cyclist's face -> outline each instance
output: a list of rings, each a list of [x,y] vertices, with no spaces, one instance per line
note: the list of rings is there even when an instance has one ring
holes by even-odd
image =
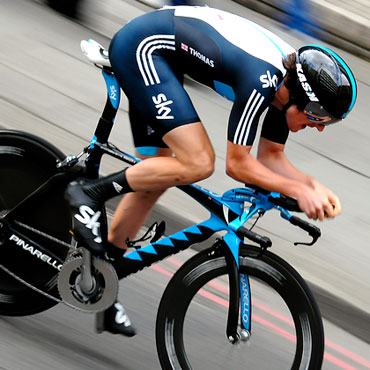
[[[302,111],[298,110],[297,105],[292,104],[288,109],[286,113],[286,117],[288,126],[290,131],[295,132],[305,129],[306,127],[315,128],[320,132],[324,130],[325,126],[324,126],[313,121]]]

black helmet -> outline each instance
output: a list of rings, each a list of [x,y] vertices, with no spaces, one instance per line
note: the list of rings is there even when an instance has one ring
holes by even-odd
[[[334,123],[339,121],[346,117],[353,107],[356,101],[357,91],[356,82],[353,74],[347,64],[334,52],[324,47],[315,45],[305,45],[296,51],[296,76],[287,82],[287,87],[291,92],[291,100],[290,104],[297,104],[298,108],[306,113],[307,117],[321,124],[326,125]]]

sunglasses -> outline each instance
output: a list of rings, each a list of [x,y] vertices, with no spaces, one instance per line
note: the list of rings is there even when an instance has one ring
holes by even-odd
[[[320,103],[316,102],[311,102],[311,101],[306,104],[306,105],[303,110],[307,118],[322,126],[325,126],[336,123],[342,120],[335,117],[334,117],[330,114],[322,107]]]

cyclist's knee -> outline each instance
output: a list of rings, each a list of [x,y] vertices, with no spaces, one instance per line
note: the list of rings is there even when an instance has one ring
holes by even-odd
[[[201,162],[202,162],[199,167],[200,175],[201,176],[200,180],[206,179],[212,175],[214,171],[215,159],[213,155],[210,155],[210,156],[202,158],[201,157]]]
[[[182,175],[185,183],[191,183],[203,180],[207,178],[213,174],[214,170],[214,163],[215,161],[213,153],[205,153],[202,155],[198,156],[184,166],[184,170]]]

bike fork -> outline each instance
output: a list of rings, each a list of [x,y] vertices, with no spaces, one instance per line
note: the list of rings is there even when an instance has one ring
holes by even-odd
[[[248,275],[244,274],[239,274],[240,293],[241,309],[241,324],[242,328],[239,334],[242,341],[248,341],[251,335],[251,315],[252,311],[251,298],[250,284]]]
[[[250,339],[251,321],[251,300],[249,280],[248,276],[245,274],[240,274],[234,257],[229,248],[225,244],[225,256],[229,279],[229,308],[227,321],[226,334],[230,343],[235,344],[241,341],[246,341]],[[241,309],[240,313],[241,317],[241,330],[238,332],[239,312],[240,302],[241,304]]]
[[[226,333],[228,339],[233,345],[239,341],[238,327],[239,311],[239,301],[240,294],[238,272],[238,268],[234,257],[227,245],[224,245],[225,257],[226,260],[229,279],[229,306],[227,322]]]

